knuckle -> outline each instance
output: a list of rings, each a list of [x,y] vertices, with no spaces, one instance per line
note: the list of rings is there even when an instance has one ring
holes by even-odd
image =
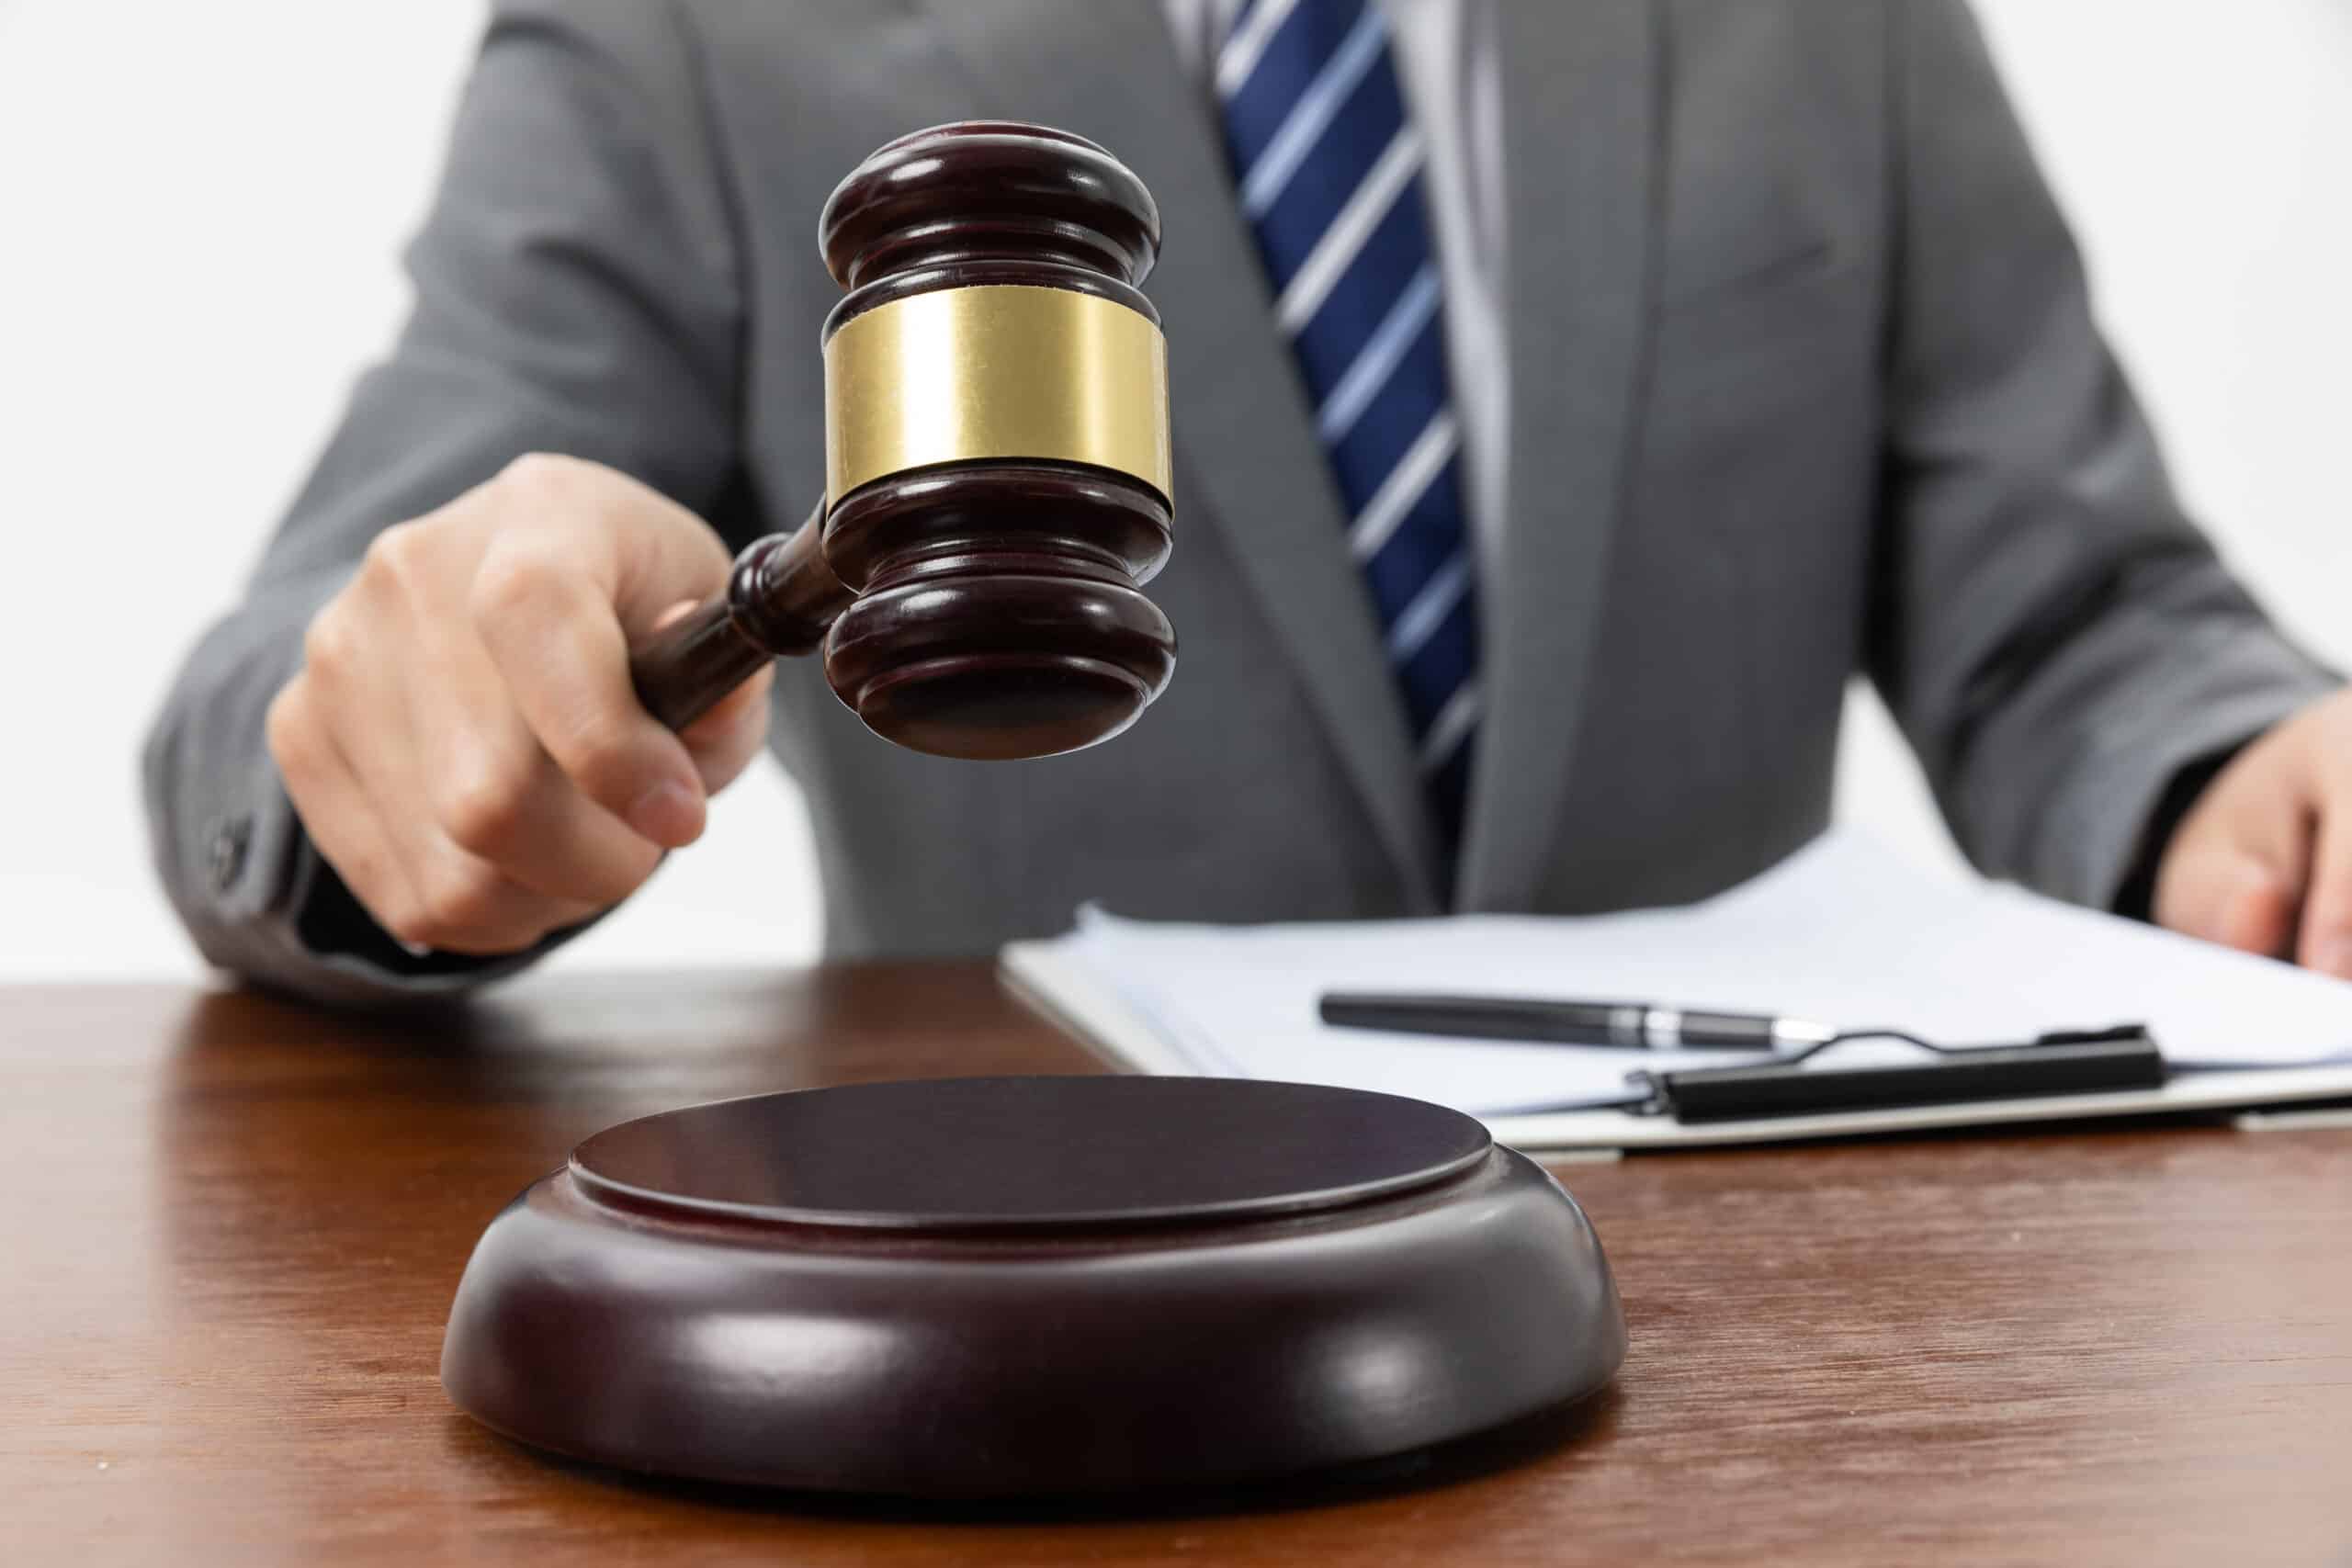
[[[556,562],[537,550],[511,545],[491,551],[478,570],[469,592],[469,609],[479,627],[486,628],[528,616],[552,601],[558,581]]]
[[[536,773],[532,760],[505,748],[472,748],[451,771],[435,801],[436,818],[451,840],[474,854],[497,859],[512,849],[526,821]]]
[[[590,459],[546,452],[532,452],[514,458],[490,485],[505,531],[558,525],[568,551],[577,552],[588,537],[626,533],[649,514],[662,519],[688,515],[630,475]],[[695,525],[724,559],[727,554],[715,531]]]
[[[369,543],[363,556],[362,572],[370,579],[396,585],[411,584],[426,566],[432,537],[428,525],[419,520],[396,524],[380,531]]]
[[[422,930],[422,914],[408,893],[407,883],[388,851],[364,835],[342,830],[349,826],[334,808],[322,819],[306,818],[305,825],[318,847],[349,891],[384,931],[401,941],[424,942],[424,937],[411,934]]]
[[[432,945],[494,923],[500,912],[500,880],[488,866],[447,859],[428,874],[420,891],[416,924],[428,934],[403,938]]]
[[[357,634],[351,613],[341,599],[331,602],[312,617],[304,632],[303,646],[305,671],[331,682],[353,669],[356,654]]]
[[[404,897],[397,897],[381,901],[380,907],[370,905],[371,910],[388,933],[402,943],[418,948],[432,948],[439,945],[451,934],[438,927],[417,903]]]
[[[309,773],[313,756],[306,708],[300,691],[300,677],[279,689],[265,714],[265,740],[270,754],[288,781]]]
[[[580,459],[547,451],[531,451],[514,457],[501,471],[493,483],[504,500],[526,507],[554,503],[575,491],[593,466]]]
[[[580,716],[569,728],[562,750],[567,772],[593,795],[603,797],[611,794],[632,772],[633,748],[629,724],[610,713],[599,712]]]
[[[388,932],[404,941],[424,939],[411,937],[406,933],[418,926],[421,915],[406,894],[404,884],[387,858],[363,851],[345,850],[335,863],[335,869],[352,893]]]

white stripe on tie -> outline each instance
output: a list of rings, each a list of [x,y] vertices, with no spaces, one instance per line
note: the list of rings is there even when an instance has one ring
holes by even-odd
[[[1439,301],[1439,276],[1433,261],[1426,261],[1324,401],[1317,414],[1317,435],[1329,447],[1344,437],[1436,311]]]
[[[1244,85],[1276,32],[1295,6],[1297,0],[1262,0],[1256,9],[1233,28],[1218,55],[1215,74],[1216,90],[1221,98],[1230,98]]]
[[[1370,560],[1382,548],[1458,448],[1458,429],[1449,409],[1440,408],[1350,526],[1349,542],[1351,555],[1359,564]]]
[[[1420,745],[1419,761],[1423,770],[1431,772],[1442,765],[1476,724],[1482,705],[1479,683],[1474,679],[1464,681],[1441,708]]]
[[[1370,234],[1421,165],[1423,148],[1418,133],[1409,124],[1400,129],[1314,247],[1284,289],[1277,306],[1278,323],[1285,333],[1295,334],[1307,323],[1354,260]]]
[[[1254,222],[1272,206],[1372,64],[1381,57],[1385,39],[1385,24],[1377,8],[1370,5],[1291,109],[1240,183],[1242,208]]]
[[[1469,565],[1466,552],[1458,551],[1437,570],[1399,614],[1390,630],[1388,648],[1392,661],[1401,665],[1410,660],[1422,648],[1469,588]]]

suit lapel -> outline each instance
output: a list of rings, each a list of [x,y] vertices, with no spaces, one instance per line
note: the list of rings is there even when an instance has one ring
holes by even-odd
[[[1145,286],[1166,322],[1178,458],[1178,551],[1186,527],[1208,522],[1227,531],[1231,553],[1302,678],[1331,740],[1416,905],[1434,908],[1436,851],[1404,716],[1366,592],[1346,547],[1340,502],[1285,343],[1274,323],[1254,242],[1240,219],[1208,103],[1182,71],[1159,6],[1151,0],[932,0],[930,11],[942,35],[979,78],[981,112],[1058,125],[1102,142],[1140,175],[1159,203],[1166,242],[1160,264]],[[1205,504],[1191,505],[1187,487],[1197,487]]]
[[[1506,308],[1510,327],[1511,409],[1501,581],[1486,585],[1483,676],[1488,703],[1474,765],[1469,826],[1458,885],[1461,908],[1526,908],[1536,894],[1542,865],[1557,836],[1601,602],[1610,538],[1616,526],[1652,311],[1661,48],[1650,0],[1591,0],[1558,6],[1500,3],[1507,227]]]

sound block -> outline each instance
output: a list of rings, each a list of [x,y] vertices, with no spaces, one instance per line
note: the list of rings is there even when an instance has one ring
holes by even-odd
[[[1612,1377],[1626,1346],[1620,1302],[1596,1235],[1579,1208],[1544,1171],[1455,1111],[1397,1097],[1287,1083],[1180,1077],[1040,1077],[884,1083],[760,1096],[658,1113],[598,1133],[502,1212],[477,1245],[450,1312],[441,1376],[455,1404],[489,1427],[538,1448],[635,1471],[827,1492],[967,1499],[1211,1486],[1272,1479],[1433,1445],[1583,1398]]]

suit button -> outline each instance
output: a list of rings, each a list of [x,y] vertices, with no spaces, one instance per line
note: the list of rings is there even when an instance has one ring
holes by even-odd
[[[215,822],[211,830],[207,848],[209,878],[215,894],[227,894],[243,875],[247,862],[254,820],[248,814]]]

